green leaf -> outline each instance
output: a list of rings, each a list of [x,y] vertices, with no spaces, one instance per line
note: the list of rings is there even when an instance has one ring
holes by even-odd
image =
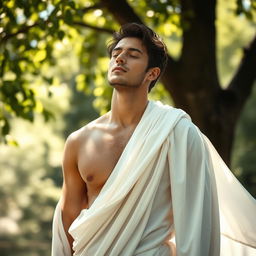
[[[76,7],[75,2],[73,1],[69,1],[68,4],[72,9],[75,9]]]
[[[65,34],[65,32],[61,30],[59,30],[57,34],[58,34],[59,41],[60,40],[62,40],[64,38]]]
[[[10,130],[10,125],[7,119],[5,117],[3,120],[2,130],[2,134],[5,135],[9,134]]]
[[[64,14],[64,19],[65,23],[70,24],[68,25],[72,25],[73,21],[73,17],[72,13],[70,9],[67,9]]]
[[[44,120],[47,122],[51,119],[55,118],[54,117],[53,113],[44,108],[42,113],[44,117]]]

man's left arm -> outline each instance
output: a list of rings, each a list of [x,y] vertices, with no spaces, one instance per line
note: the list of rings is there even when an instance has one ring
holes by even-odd
[[[176,248],[176,252],[177,256],[219,256],[220,240],[219,213],[217,196],[215,180],[210,157],[205,145],[203,137],[198,128],[187,119],[182,119],[176,126],[170,137],[170,153],[169,157],[173,208]]]

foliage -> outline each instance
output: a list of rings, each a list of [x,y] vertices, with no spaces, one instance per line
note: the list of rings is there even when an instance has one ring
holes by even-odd
[[[47,66],[41,69],[41,74],[49,74],[56,77],[50,87],[39,75],[34,75],[33,86],[37,92],[36,99],[53,112],[54,119],[50,119],[47,126],[39,113],[35,112],[33,125],[16,118],[12,118],[11,122],[13,135],[17,140],[19,147],[0,146],[0,164],[4,172],[0,172],[0,197],[2,203],[0,207],[0,255],[19,255],[50,255],[51,226],[53,211],[60,194],[60,188],[62,183],[61,164],[61,157],[64,144],[64,137],[73,130],[77,129],[84,124],[98,115],[92,107],[92,102],[94,98],[92,95],[85,96],[83,92],[76,91],[76,77],[79,72],[79,63],[68,40],[56,45],[52,56],[56,59],[56,65],[51,67]],[[49,93],[53,96],[48,97]]]
[[[234,144],[233,163],[233,169],[235,174],[239,179],[243,185],[250,188],[250,193],[256,198],[256,177],[255,172],[256,160],[255,156],[256,150],[256,133],[255,135],[256,127],[255,111],[256,107],[256,86],[254,89],[252,96],[246,105],[245,110],[242,115],[238,126],[236,130],[236,139]]]
[[[59,42],[69,38],[75,38],[78,34],[80,30],[72,29],[67,29],[74,24],[74,18],[82,20],[83,16],[82,10],[78,8],[77,3],[67,0],[59,1],[27,0],[23,1],[15,0],[8,1],[6,0],[1,2],[0,10],[1,16],[1,28],[0,33],[1,37],[0,50],[0,61],[1,59],[0,74],[1,79],[0,84],[0,98],[1,102],[0,111],[0,121],[2,141],[9,142],[11,137],[6,135],[10,134],[10,120],[14,115],[30,121],[34,120],[35,113],[42,113],[46,122],[53,116],[48,108],[42,102],[39,98],[38,88],[42,82],[50,85],[55,84],[55,79],[50,72],[42,72],[57,63],[54,57],[54,52]],[[48,88],[48,96],[51,96],[51,92]],[[87,4],[91,4],[88,0]]]
[[[45,124],[43,118],[37,114],[33,125],[17,118],[12,120],[13,132],[19,143],[19,147],[10,147],[6,145],[0,145],[0,155],[1,153],[0,165],[4,171],[0,173],[0,196],[1,200],[0,211],[0,251],[1,255],[20,255],[50,255],[51,227],[53,211],[60,194],[60,189],[62,182],[61,161],[64,144],[64,139],[70,131],[78,128],[97,116],[91,105],[91,99],[75,91],[72,92],[67,85],[61,86],[52,86],[53,94],[51,99],[42,97],[41,99],[46,104],[51,107],[51,111],[54,113],[55,119],[49,121],[48,125]],[[71,77],[69,82],[75,88],[74,77]]]
[[[111,88],[106,85],[106,72],[108,65],[105,46],[110,38],[110,33],[118,27],[117,23],[106,9],[102,6],[101,1],[79,0],[75,1],[63,0],[3,0],[0,4],[0,113],[1,141],[16,145],[16,139],[19,147],[0,146],[0,163],[2,172],[0,174],[0,255],[9,255],[50,255],[51,221],[54,207],[59,197],[62,180],[61,175],[61,155],[65,139],[67,135],[108,110],[110,106]],[[232,75],[242,54],[241,48],[248,42],[254,32],[255,16],[255,1],[244,0],[232,1],[219,0],[217,25],[218,33],[218,64],[220,77],[224,84]],[[188,25],[181,22],[179,0],[166,1],[162,0],[141,1],[129,0],[128,2],[146,23],[154,28],[164,39],[172,56],[178,57],[182,46],[182,31]],[[255,90],[244,111],[237,132],[237,138],[234,149],[233,164],[236,176],[249,187],[252,194],[256,195],[255,188],[255,117],[254,113],[256,96]],[[158,84],[149,95],[151,99],[161,100],[173,104],[162,84]],[[22,120],[34,121],[33,125]],[[245,22],[244,15],[250,22]]]
[[[109,33],[118,27],[114,19],[99,1],[45,0],[2,0],[0,6],[0,40],[0,78],[0,116],[1,142],[15,143],[10,135],[11,134],[10,119],[17,116],[33,122],[35,113],[41,113],[47,122],[52,116],[50,109],[38,98],[38,86],[42,83],[46,83],[50,86],[56,83],[56,77],[50,72],[43,72],[56,64],[54,53],[59,44],[65,42],[73,43],[75,52],[80,56],[81,74],[77,77],[78,89],[97,96],[102,96],[101,100],[96,100],[94,104],[96,108],[100,108],[103,114],[109,107],[108,100],[112,90],[103,86],[102,76],[106,69],[105,46]],[[181,8],[179,0],[165,1],[156,0],[146,1],[136,1],[130,0],[129,4],[135,9],[138,14],[146,13],[143,18],[146,23],[151,26],[165,38],[169,49],[172,54],[177,55],[181,46],[182,29],[186,29],[187,24],[180,20]],[[255,1],[245,0],[238,0],[233,10],[238,15],[244,14],[249,19],[255,21],[255,12],[256,6]],[[185,16],[189,17],[193,13],[186,13]],[[51,92],[48,88],[48,96],[51,96]]]
[[[109,14],[103,17],[103,13],[98,9],[90,11],[92,2],[87,1],[84,8],[79,2],[69,1],[3,1],[1,8],[1,28],[0,33],[1,37],[0,52],[1,65],[0,70],[1,77],[0,86],[0,97],[1,101],[0,112],[1,140],[11,144],[16,143],[10,135],[10,121],[15,115],[33,122],[35,113],[42,113],[46,122],[52,117],[50,110],[40,99],[40,90],[38,87],[42,84],[55,85],[58,80],[53,76],[52,72],[43,72],[56,64],[56,59],[53,52],[59,47],[61,42],[65,44],[75,42],[74,50],[80,56],[81,74],[77,75],[77,89],[89,93],[93,93],[96,97],[104,96],[99,100],[95,100],[94,105],[97,109],[101,108],[101,113],[106,112],[109,107],[109,98],[111,94],[111,89],[105,86],[103,79],[107,66],[105,47],[105,43],[108,38],[106,35],[98,34],[93,30],[85,30],[73,25],[82,22],[97,23],[103,26],[110,18]],[[48,86],[48,96],[51,97],[51,90]],[[97,70],[93,67],[98,66]]]
[[[233,76],[237,66],[239,65],[239,62],[242,57],[244,48],[253,37],[255,32],[255,27],[256,21],[244,19],[244,15],[240,13],[239,16],[236,16],[237,8],[235,1],[231,1],[219,0],[219,4],[217,6],[217,14],[218,18],[216,24],[218,34],[217,39],[217,56],[218,66],[217,64],[219,75],[220,73],[221,84],[226,85]],[[256,4],[255,0],[252,4]],[[231,33],[232,30],[235,33]]]
[[[218,68],[221,80],[224,85],[230,80],[235,71],[243,52],[243,46],[252,38],[255,31],[253,22],[247,23],[240,15],[237,19],[235,13],[229,10],[235,9],[235,3],[231,1],[229,2],[222,0],[218,6],[217,11],[219,18],[217,22],[218,35]],[[231,168],[236,176],[255,198],[256,197],[255,182],[256,177],[255,170],[256,139],[255,128],[255,115],[254,110],[256,106],[256,96],[255,83],[254,85],[254,89],[242,113],[236,129],[235,139],[233,144]],[[236,31],[236,33],[231,33],[231,31]]]
[[[54,131],[51,127],[60,125],[60,121],[50,122],[51,126],[45,126],[44,121],[37,115],[33,126],[29,123],[19,120],[12,121],[14,135],[19,139],[20,147],[9,147],[5,145],[0,145],[0,152],[1,156],[0,163],[2,171],[0,175],[0,198],[1,196],[0,215],[0,247],[1,255],[19,255],[50,255],[49,241],[51,238],[51,222],[53,214],[53,210],[60,195],[61,173],[60,164],[63,145],[63,141],[60,137],[56,136]]]

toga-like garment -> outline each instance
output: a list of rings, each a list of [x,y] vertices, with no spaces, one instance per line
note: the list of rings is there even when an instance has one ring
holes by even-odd
[[[89,209],[83,209],[69,228],[69,232],[74,239],[73,248],[75,256],[160,256],[256,256],[256,203],[253,197],[244,189],[225,164],[209,141],[191,121],[189,116],[182,110],[164,105],[159,102],[149,101],[145,111],[116,165],[98,196]],[[52,256],[68,256],[72,255],[63,226],[60,206],[58,202],[55,212],[53,222]]]

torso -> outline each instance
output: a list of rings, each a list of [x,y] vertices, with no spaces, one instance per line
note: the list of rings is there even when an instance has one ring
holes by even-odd
[[[124,128],[116,127],[110,124],[108,121],[107,114],[94,121],[79,131],[79,147],[77,153],[77,164],[79,172],[87,187],[87,196],[88,208],[89,208],[98,195],[117,163],[136,126],[136,125]]]

